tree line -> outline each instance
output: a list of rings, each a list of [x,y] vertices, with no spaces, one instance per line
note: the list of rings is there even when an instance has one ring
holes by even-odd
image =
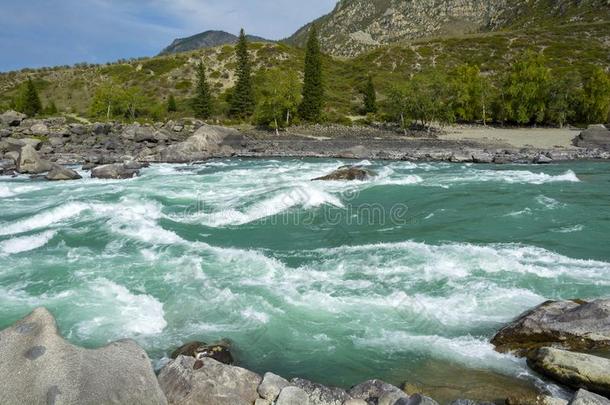
[[[367,115],[367,120],[392,121],[405,130],[414,125],[428,129],[434,124],[445,125],[457,122],[466,123],[563,126],[570,123],[579,124],[610,122],[610,76],[601,67],[591,66],[579,72],[572,70],[551,69],[543,56],[529,51],[517,58],[506,73],[492,75],[473,65],[461,65],[449,71],[432,68],[404,77],[388,87],[386,81],[383,94],[377,91],[375,77],[370,74],[361,80],[361,105],[359,113]],[[325,85],[323,77],[323,61],[315,25],[309,33],[302,76],[292,69],[264,68],[256,76],[259,86],[255,86],[247,38],[242,28],[235,49],[236,60],[235,84],[225,95],[227,117],[237,121],[247,121],[276,131],[301,122],[321,122],[325,120]],[[111,82],[98,86],[89,109],[91,117],[107,119],[149,117],[157,120],[179,112],[179,103],[173,95],[168,96],[165,105],[154,103],[137,87],[126,88]],[[206,67],[201,61],[196,67],[196,83],[193,96],[184,103],[194,116],[202,120],[218,116],[220,100],[213,95],[207,76]],[[43,108],[32,80],[28,80],[13,107],[29,115],[58,113],[54,102]]]

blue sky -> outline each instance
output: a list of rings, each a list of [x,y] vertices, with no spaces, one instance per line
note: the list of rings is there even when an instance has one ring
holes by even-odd
[[[23,68],[60,65],[82,62],[100,63],[124,58],[155,55],[175,38],[189,36],[212,28],[237,33],[242,26],[248,33],[272,39],[278,39],[288,36],[309,21],[332,10],[337,0],[0,0],[0,72]]]

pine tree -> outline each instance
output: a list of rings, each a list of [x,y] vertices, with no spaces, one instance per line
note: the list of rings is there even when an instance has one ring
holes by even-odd
[[[192,108],[197,118],[206,119],[210,117],[212,113],[212,103],[210,89],[206,77],[205,68],[201,62],[197,67],[197,77],[196,94],[192,101]]]
[[[23,94],[22,94],[20,110],[25,114],[31,117],[35,116],[42,111],[42,104],[35,86],[31,79],[28,79]]]
[[[377,113],[376,92],[372,76],[369,75],[368,80],[366,86],[364,90],[364,113],[366,114],[373,113]]]
[[[239,39],[236,48],[236,54],[238,63],[236,72],[237,80],[230,102],[230,107],[229,112],[231,116],[242,118],[252,115],[255,106],[253,89],[251,77],[251,65],[248,52],[248,43],[244,29],[241,29]]]
[[[321,120],[324,100],[324,90],[322,80],[322,60],[316,26],[312,26],[306,48],[304,75],[303,98],[302,102],[299,108],[299,113],[302,118],[307,121],[318,122]]]
[[[168,113],[172,113],[177,111],[177,104],[174,96],[171,94],[168,99],[166,109]]]
[[[59,114],[58,113],[58,109],[54,101],[51,101],[47,107],[44,113],[51,116]]]

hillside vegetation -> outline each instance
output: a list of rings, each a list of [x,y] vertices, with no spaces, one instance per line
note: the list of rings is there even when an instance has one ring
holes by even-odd
[[[580,82],[574,85],[580,88],[596,68],[608,72],[610,68],[610,23],[605,22],[571,24],[519,31],[494,32],[414,41],[405,44],[381,47],[352,59],[323,56],[323,74],[326,93],[324,118],[329,121],[348,123],[348,118],[362,113],[362,94],[370,74],[376,86],[381,117],[396,113],[390,104],[393,90],[407,83],[419,72],[437,71],[448,75],[463,64],[479,67],[482,76],[497,90],[501,90],[513,65],[528,52],[543,56],[542,62],[556,78],[577,77]],[[92,100],[102,86],[113,86],[117,89],[133,89],[141,105],[137,118],[156,120],[191,114],[188,101],[194,93],[197,64],[203,61],[215,100],[214,118],[223,120],[226,115],[231,89],[235,82],[236,59],[233,45],[228,45],[215,48],[104,65],[86,65],[26,70],[0,74],[0,108],[6,109],[13,106],[28,78],[33,80],[40,93],[44,106],[53,102],[60,111],[90,117]],[[258,97],[275,84],[267,79],[274,76],[270,70],[289,73],[301,81],[304,61],[304,50],[283,44],[254,43],[249,46],[252,61],[255,91]],[[166,103],[171,94],[177,101],[177,112],[167,113]]]

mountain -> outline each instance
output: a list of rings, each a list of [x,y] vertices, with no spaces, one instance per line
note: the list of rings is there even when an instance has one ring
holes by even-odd
[[[201,49],[212,48],[218,46],[236,44],[238,37],[230,33],[223,31],[215,31],[211,30],[185,38],[176,39],[159,54],[164,55],[182,52],[186,52]],[[247,37],[250,42],[274,42],[257,36],[248,35]]]
[[[352,57],[380,46],[421,39],[444,37],[453,37],[461,35],[510,29],[537,28],[544,26],[569,23],[610,21],[610,0],[340,0],[333,11],[298,30],[295,34],[285,41],[290,44],[303,47],[312,23],[317,26],[324,51],[335,56]]]

